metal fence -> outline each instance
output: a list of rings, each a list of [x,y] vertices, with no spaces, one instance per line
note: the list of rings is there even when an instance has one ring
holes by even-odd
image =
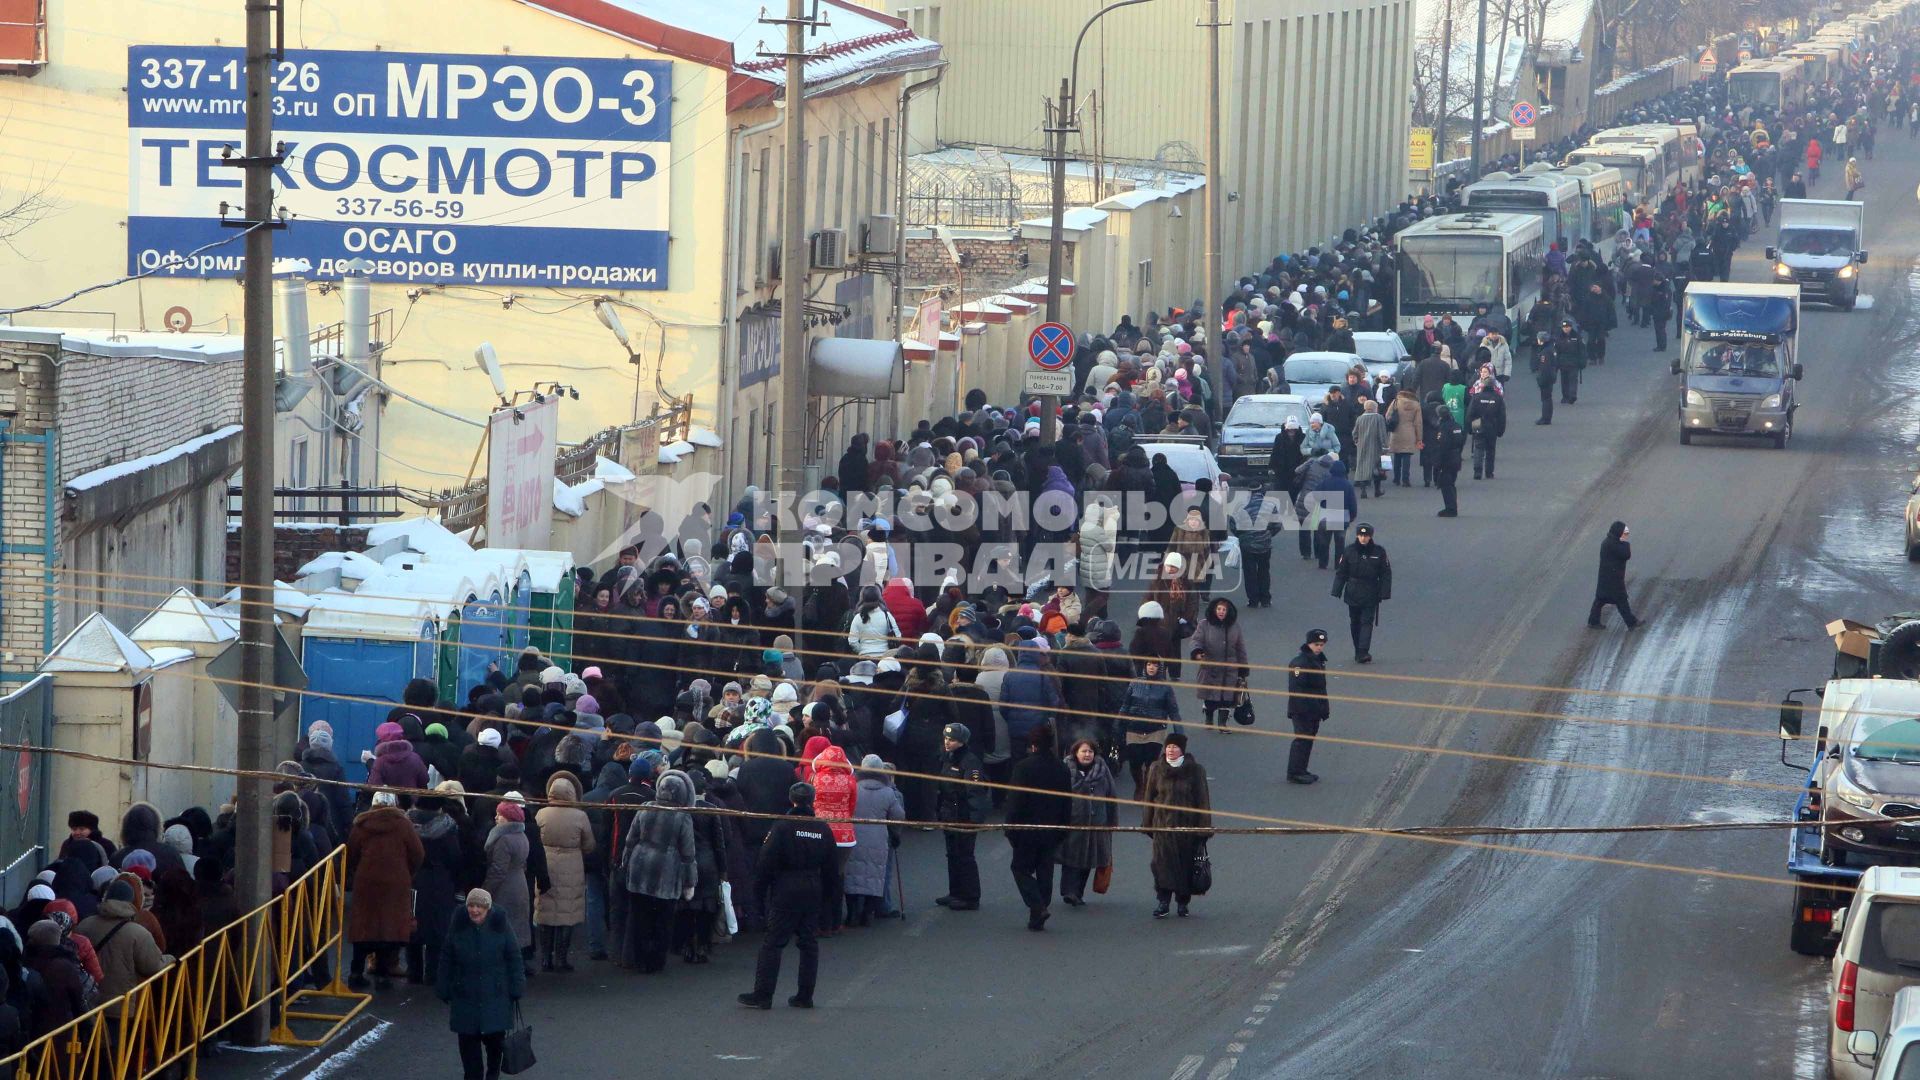
[[[50,771],[50,756],[25,750],[0,750],[0,867],[0,898],[9,909],[19,903],[39,866],[31,857],[45,852],[42,846],[47,837],[47,790]],[[45,746],[51,744],[52,680],[40,675],[0,699],[0,743],[18,746]]]

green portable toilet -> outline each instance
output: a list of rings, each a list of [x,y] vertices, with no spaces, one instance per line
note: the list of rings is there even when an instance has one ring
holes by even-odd
[[[561,551],[525,550],[524,554],[529,575],[530,591],[520,602],[529,607],[529,643],[570,673],[579,669],[572,656],[574,649],[572,632],[576,599],[575,563],[570,552]]]

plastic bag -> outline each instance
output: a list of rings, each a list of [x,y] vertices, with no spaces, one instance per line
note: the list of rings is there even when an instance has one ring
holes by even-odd
[[[740,931],[736,913],[732,900],[731,882],[723,880],[721,884],[721,907],[724,918],[726,930],[729,935],[738,935]]]
[[[902,708],[886,716],[883,721],[883,734],[887,740],[897,744],[903,731],[907,716],[906,708]]]

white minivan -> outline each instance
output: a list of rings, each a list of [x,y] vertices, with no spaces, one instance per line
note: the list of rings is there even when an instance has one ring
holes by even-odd
[[[1840,941],[1832,961],[1829,1059],[1835,1080],[1874,1080],[1877,1053],[1895,1026],[1895,995],[1905,987],[1920,985],[1920,867],[1875,866],[1864,871],[1850,904],[1833,915]],[[1913,1023],[1915,1018],[1908,1016],[1902,1022]]]
[[[1849,1037],[1849,1050],[1857,1061],[1877,1061],[1872,1080],[1920,1080],[1920,985],[1902,989],[1895,994],[1888,1037],[1882,1041],[1873,1031],[1857,1030]]]

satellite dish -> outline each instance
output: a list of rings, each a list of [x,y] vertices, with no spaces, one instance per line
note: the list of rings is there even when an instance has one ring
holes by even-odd
[[[479,366],[487,373],[496,394],[504,403],[507,399],[507,392],[505,380],[494,348],[491,343],[483,342],[475,351],[475,358]]]

